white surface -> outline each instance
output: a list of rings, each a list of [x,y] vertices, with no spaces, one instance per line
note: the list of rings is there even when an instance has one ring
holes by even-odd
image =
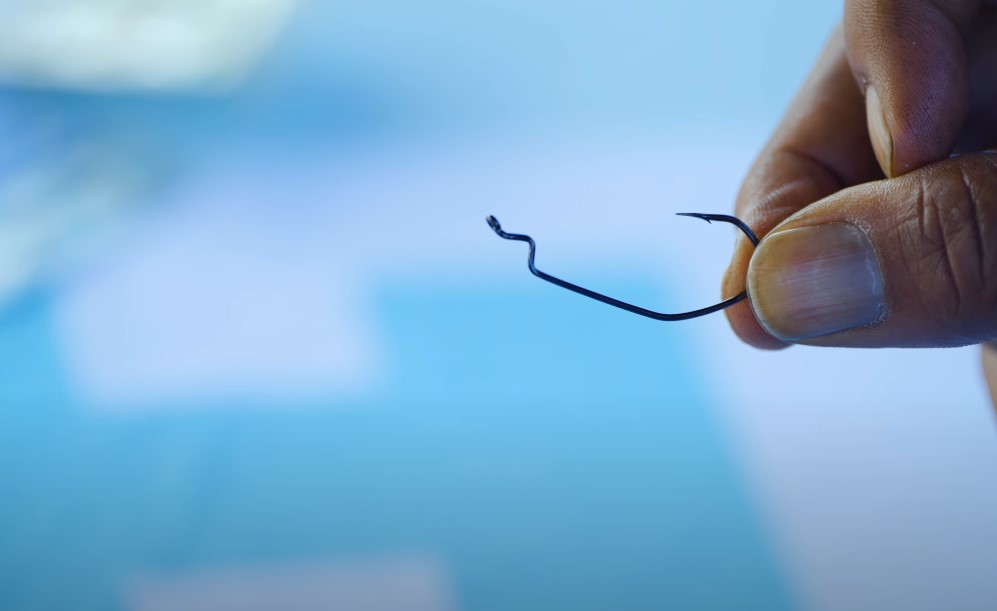
[[[136,405],[175,405],[186,400],[202,403],[233,398],[279,401],[369,392],[383,372],[381,343],[364,304],[363,279],[348,272],[349,259],[333,257],[322,243],[295,240],[295,220],[282,218],[280,208],[260,204],[258,194],[229,185],[220,192],[213,183],[201,183],[196,193],[179,193],[180,202],[165,215],[147,219],[113,258],[73,285],[61,301],[56,315],[72,374],[81,394],[95,404],[129,409]]]
[[[449,577],[438,563],[419,558],[267,567],[225,567],[173,574],[151,573],[135,579],[126,589],[126,610],[135,611],[455,611]]]

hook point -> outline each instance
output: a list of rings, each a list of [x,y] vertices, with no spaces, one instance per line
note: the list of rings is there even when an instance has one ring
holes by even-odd
[[[696,218],[704,220],[708,223],[712,224],[711,215],[700,213],[676,213],[676,215],[681,216]]]
[[[501,232],[501,226],[498,220],[493,215],[489,215],[486,219],[489,226],[496,232]]]

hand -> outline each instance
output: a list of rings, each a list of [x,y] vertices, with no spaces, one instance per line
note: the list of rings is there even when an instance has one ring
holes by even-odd
[[[975,344],[997,338],[997,153],[977,152],[997,142],[997,10],[964,0],[848,0],[843,26],[833,35],[814,70],[746,178],[737,199],[737,214],[765,238],[756,250],[741,239],[723,283],[726,296],[748,288],[750,300],[726,311],[734,330],[745,342],[761,348],[778,349],[792,343],[826,346],[872,347],[889,346],[934,347]],[[983,355],[997,393],[997,347]]]

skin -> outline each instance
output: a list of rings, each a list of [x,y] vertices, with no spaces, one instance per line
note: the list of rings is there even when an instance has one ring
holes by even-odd
[[[992,397],[997,405],[997,343],[985,344],[997,338],[997,154],[983,151],[997,145],[997,6],[997,2],[957,0],[848,0],[843,20],[777,129],[749,171],[736,201],[736,213],[763,237],[790,229],[846,222],[862,229],[875,248],[884,279],[886,298],[885,317],[869,325],[798,342],[809,345],[857,347],[934,347],[983,344],[983,366]],[[753,298],[726,311],[731,325],[741,340],[762,349],[779,350],[789,345],[769,333],[757,320]],[[726,296],[744,290],[755,249],[743,238],[738,243],[722,287]]]

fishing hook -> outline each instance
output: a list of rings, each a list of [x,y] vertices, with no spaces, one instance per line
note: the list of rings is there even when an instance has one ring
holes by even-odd
[[[504,239],[525,242],[529,245],[528,267],[531,273],[539,278],[571,291],[624,310],[659,321],[677,321],[693,319],[723,310],[746,299],[748,295],[746,291],[712,306],[688,312],[673,314],[661,313],[639,307],[576,285],[538,270],[535,265],[536,243],[529,235],[507,233],[502,228],[498,220],[493,216],[488,216],[486,220],[495,233]],[[710,223],[714,221],[732,224],[742,231],[756,247],[760,240],[748,225],[734,216],[718,214],[680,213],[677,215],[702,219]]]

